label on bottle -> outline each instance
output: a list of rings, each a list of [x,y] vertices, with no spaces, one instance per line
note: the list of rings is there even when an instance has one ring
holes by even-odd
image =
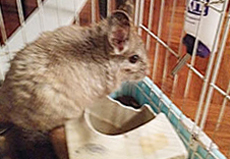
[[[186,14],[185,23],[185,32],[195,37],[199,37],[197,38],[204,44],[214,53],[217,49],[218,39],[216,39],[216,45],[215,42],[215,38],[220,21],[220,19],[221,13],[218,12],[212,8],[213,7],[219,10],[222,10],[223,6],[223,2],[209,4],[213,6],[211,7],[207,4],[213,2],[210,0],[203,0],[203,3],[199,0],[188,0],[187,10]],[[196,35],[197,31],[198,27],[199,28],[198,35]]]

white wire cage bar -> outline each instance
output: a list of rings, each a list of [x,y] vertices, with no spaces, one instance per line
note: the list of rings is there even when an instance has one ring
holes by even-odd
[[[134,24],[138,27],[137,31],[143,38],[146,43],[146,47],[149,52],[152,66],[152,74],[148,76],[153,78],[151,82],[149,78],[147,78],[137,85],[126,84],[119,93],[117,92],[110,96],[125,94],[129,94],[135,97],[141,103],[146,103],[150,104],[156,113],[163,112],[166,114],[180,136],[190,153],[190,158],[226,158],[219,152],[223,150],[227,158],[229,153],[225,151],[230,150],[230,137],[228,134],[228,145],[226,148],[220,147],[220,151],[217,145],[221,142],[215,142],[216,139],[220,140],[221,126],[226,120],[226,111],[229,112],[230,102],[230,75],[227,75],[227,84],[221,85],[219,78],[224,74],[220,71],[224,66],[221,62],[226,56],[230,52],[227,48],[229,39],[229,13],[227,12],[228,0],[217,0],[209,1],[203,0],[199,2],[220,14],[219,26],[215,33],[215,42],[219,47],[218,51],[214,52],[212,47],[212,53],[206,61],[194,56],[198,46],[198,37],[195,41],[191,61],[174,77],[168,76],[174,62],[174,66],[183,53],[183,47],[182,40],[185,34],[184,24],[187,10],[187,0],[181,0],[168,1],[160,0],[135,0],[135,11]],[[37,0],[37,9],[25,20],[22,8],[21,0],[17,0],[17,6],[19,19],[21,24],[14,34],[7,38],[4,23],[1,12],[0,13],[1,34],[4,43],[1,47],[1,53],[0,58],[3,59],[5,54],[8,56],[13,56],[12,52],[15,52],[24,46],[26,42],[33,41],[42,31],[53,30],[58,27],[72,23],[74,17],[79,23],[79,14],[83,7],[87,3],[91,3],[91,19],[93,23],[96,22],[98,6],[95,4],[99,2],[95,0],[67,0],[63,1],[55,0],[47,0],[44,2]],[[221,96],[221,101],[214,103],[221,108],[217,114],[214,130],[207,129],[210,119],[212,106],[215,101],[214,92]],[[5,73],[9,67],[6,61],[0,63],[1,65],[0,70],[1,78],[4,78]],[[107,15],[111,13],[112,0],[107,0]],[[214,3],[223,3],[222,9],[216,8]],[[205,63],[205,69],[200,68],[199,62]],[[198,27],[196,31],[196,37],[201,32]],[[203,15],[200,18],[200,26],[203,22]],[[194,90],[196,97],[191,95]],[[188,105],[195,109],[188,109]],[[205,11],[203,6],[201,14]],[[194,80],[199,78],[199,82]],[[198,88],[194,87],[197,83]],[[171,97],[170,100],[167,96]],[[179,110],[176,105],[181,109]]]
[[[95,23],[96,19],[96,6],[95,2],[96,4],[95,0],[91,0],[91,12],[92,16],[91,14],[92,22],[93,23]]]
[[[162,24],[164,12],[164,5],[165,1],[163,0],[161,2],[160,12],[159,19],[159,23],[158,27],[157,36],[158,37],[160,38],[161,36],[162,28]],[[154,80],[156,73],[157,65],[158,61],[159,47],[159,43],[156,43],[155,57],[153,67],[152,79]]]
[[[44,31],[44,18],[45,20],[44,15],[44,11],[42,5],[42,1],[41,0],[37,0],[38,11],[39,10],[40,10],[39,13],[39,17],[40,23],[39,21],[41,31]]]
[[[22,4],[21,0],[16,0],[17,7],[19,19],[20,24],[22,28],[21,35],[22,33],[23,42],[26,43],[27,43],[27,38],[25,32],[24,28],[25,30],[25,19],[23,10],[22,5]]]

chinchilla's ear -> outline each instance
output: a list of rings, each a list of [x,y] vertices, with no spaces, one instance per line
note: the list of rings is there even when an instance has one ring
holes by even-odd
[[[108,40],[110,44],[114,49],[114,53],[117,54],[123,54],[123,52],[127,49],[129,41],[130,28],[131,26],[129,17],[124,11],[118,10],[114,12],[113,12],[109,18],[108,21],[109,26],[108,35]]]
[[[134,0],[116,0],[116,9],[125,11],[129,16],[131,19],[132,21],[134,17]]]

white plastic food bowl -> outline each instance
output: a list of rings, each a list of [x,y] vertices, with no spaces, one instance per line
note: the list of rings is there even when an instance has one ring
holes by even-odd
[[[82,117],[77,120],[70,121],[66,123],[66,129],[67,143],[70,159],[156,159],[187,158],[188,154],[183,144],[171,124],[163,113],[161,113],[155,116],[150,107],[146,105],[140,109],[136,110],[130,107],[126,107],[119,103],[109,98],[107,98],[100,100],[102,101],[86,111]]]

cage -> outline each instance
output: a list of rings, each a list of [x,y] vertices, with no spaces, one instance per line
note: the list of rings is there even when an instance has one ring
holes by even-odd
[[[175,0],[171,1],[159,0],[135,0],[135,12],[134,23],[137,27],[138,32],[145,42],[151,63],[151,74],[138,84],[125,83],[120,90],[109,95],[114,98],[124,95],[133,96],[141,106],[145,103],[149,104],[156,113],[162,112],[165,113],[184,143],[189,153],[189,158],[228,158],[230,155],[230,131],[228,128],[229,124],[230,90],[230,72],[229,28],[230,21],[229,4],[229,0]],[[86,0],[67,0],[63,1],[57,0],[6,0],[1,0],[0,20],[1,32],[0,71],[0,79],[4,80],[4,76],[9,67],[8,61],[13,58],[14,54],[27,43],[34,40],[42,31],[53,30],[58,27],[72,23],[76,23],[80,25],[87,25],[93,22],[99,21],[101,16],[109,15],[115,7],[115,1],[111,0],[106,1]],[[207,7],[218,15],[218,21],[208,25],[216,25],[218,26],[209,32],[213,34],[213,46],[210,50],[210,55],[206,58],[197,57],[194,53],[191,58],[179,72],[173,76],[171,74],[172,69],[187,51],[183,45],[183,39],[186,34],[185,22],[190,3],[198,4],[199,13],[202,15],[199,19],[198,27],[195,31],[194,37],[198,37],[202,32],[200,27],[204,21],[204,14]],[[199,43],[198,38],[196,38],[193,50],[197,49]],[[215,7],[220,4],[222,7]]]

